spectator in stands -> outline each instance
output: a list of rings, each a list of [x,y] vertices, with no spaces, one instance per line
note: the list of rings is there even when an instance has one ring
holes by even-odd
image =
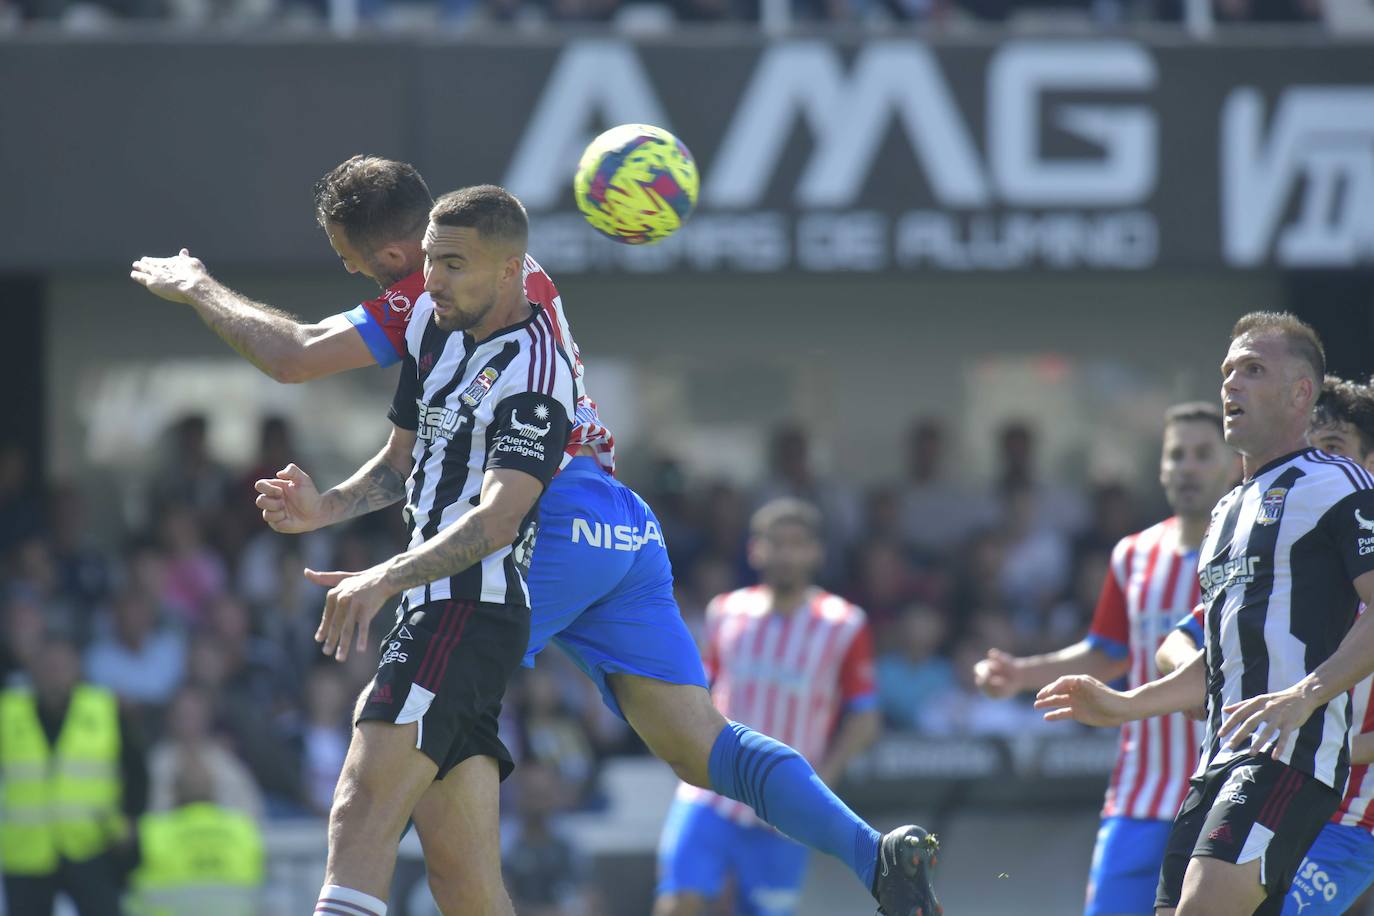
[[[937,570],[917,566],[901,544],[890,540],[872,540],[861,544],[857,550],[856,568],[851,586],[843,590],[844,596],[865,609],[879,645],[883,644],[886,633],[902,610],[913,602],[936,603],[943,597],[943,577]]]
[[[0,556],[6,555],[22,540],[38,533],[42,523],[42,514],[37,485],[31,473],[29,453],[18,443],[0,443]]]
[[[967,635],[956,644],[951,657],[955,683],[945,691],[932,695],[917,713],[921,731],[934,736],[1007,736],[1054,729],[1028,703],[1007,703],[981,694],[974,679],[973,666],[985,656],[989,647],[995,645],[1019,645],[1010,620],[998,613],[984,613],[974,620]]]
[[[83,637],[89,621],[84,608],[79,608],[63,594],[61,578],[58,565],[49,542],[39,534],[34,534],[17,543],[10,557],[9,569],[11,580],[29,590],[42,608],[47,625],[75,637]]]
[[[527,760],[543,764],[550,768],[569,789],[568,803],[581,807],[593,802],[598,766],[594,744],[587,725],[571,706],[556,674],[543,665],[527,672],[518,695],[517,712],[523,735],[522,743]]]
[[[175,777],[172,808],[148,813],[138,821],[139,867],[133,872],[129,912],[138,916],[177,916],[194,912],[216,916],[258,916],[262,911],[259,898],[264,878],[263,839],[256,819],[240,811],[216,803],[215,776],[194,757],[183,761]]]
[[[173,504],[188,507],[207,520],[225,508],[232,480],[228,470],[210,455],[208,444],[208,422],[206,416],[194,414],[182,417],[169,429],[170,441],[169,457],[157,474],[152,489],[155,509]]]
[[[81,681],[80,658],[76,646],[60,634],[48,633],[29,673],[31,686],[10,686],[0,692],[0,861],[8,912],[24,916],[50,916],[57,892],[71,896],[82,916],[118,916],[122,860],[127,860],[132,848],[132,824],[147,805],[147,777],[141,740],[110,691]]]
[[[0,622],[0,688],[14,686],[26,680],[28,670],[37,663],[37,657],[42,647],[45,632],[48,628],[36,595],[32,590],[18,585],[10,585],[4,594],[3,618]]]
[[[78,488],[70,483],[53,487],[47,520],[53,557],[56,565],[60,593],[85,616],[107,599],[110,591],[111,569],[105,553],[97,548],[92,540],[85,498]]]
[[[880,705],[886,720],[895,727],[915,729],[920,727],[920,715],[930,698],[937,696],[954,687],[955,679],[950,662],[941,654],[949,635],[948,621],[943,613],[928,605],[914,604],[904,610],[892,635],[893,650],[884,653],[879,657],[876,668]]]
[[[1034,632],[1042,627],[1045,614],[1067,585],[1071,567],[1071,554],[1067,536],[1060,529],[1040,524],[1037,513],[1040,503],[1034,490],[1024,484],[1005,490],[1000,526],[1004,544],[999,582],[1001,605],[1010,609],[1021,632]]]
[[[192,639],[189,668],[194,683],[203,688],[213,704],[214,715],[236,756],[246,764],[266,798],[270,811],[289,814],[298,813],[304,807],[298,755],[291,739],[294,709],[279,704],[271,689],[263,689],[264,680],[271,682],[272,673],[253,670],[241,647],[226,646],[221,635],[205,632]]]
[[[903,539],[921,552],[938,556],[947,556],[956,552],[978,526],[990,520],[991,512],[985,500],[981,500],[970,490],[951,479],[946,464],[948,448],[946,428],[940,420],[927,417],[917,421],[909,431],[906,442],[906,474],[897,497],[896,509],[900,514]]]
[[[777,498],[790,497],[815,505],[822,513],[825,536],[826,561],[818,578],[819,584],[837,587],[842,581],[847,546],[858,536],[860,523],[858,502],[850,488],[842,481],[821,476],[812,465],[811,436],[803,425],[795,423],[785,423],[774,430],[769,443],[768,456],[768,475],[754,494],[754,506],[760,506]],[[743,527],[741,523],[740,537],[743,542]],[[872,608],[861,605],[871,612]]]
[[[227,570],[223,556],[207,543],[200,518],[187,506],[173,504],[165,509],[159,522],[159,542],[166,560],[162,598],[164,603],[175,612],[188,624],[197,624],[203,621],[207,606],[226,590]]]
[[[91,645],[86,654],[86,669],[91,680],[113,691],[122,701],[144,707],[161,707],[167,704],[185,676],[186,646],[184,634],[160,620],[157,606],[149,595],[135,588],[126,588],[115,596],[111,611],[110,631]]]
[[[525,762],[517,769],[519,819],[514,828],[502,831],[503,871],[515,910],[523,916],[587,916],[601,911],[590,886],[587,866],[571,843],[558,833],[555,817],[567,804],[555,770],[541,763]]]
[[[213,711],[209,695],[202,687],[185,686],[176,694],[168,710],[165,737],[152,748],[149,755],[150,792],[149,808],[153,811],[166,811],[176,807],[177,779],[190,768],[204,774],[208,785],[208,792],[205,799],[225,808],[238,811],[260,821],[266,813],[262,795],[247,767],[223,742],[213,729]]]
[[[337,667],[330,664],[316,662],[306,679],[306,717],[303,734],[303,782],[307,801],[315,813],[325,817],[330,809],[350,740],[353,695]]]
[[[1087,522],[1083,495],[1079,490],[1042,479],[1038,467],[1039,452],[1036,433],[1032,425],[1025,420],[1013,419],[1002,424],[997,433],[998,468],[995,474],[992,499],[996,514],[1003,512],[1008,501],[1024,497],[1029,500],[1031,517],[1037,527],[1047,527],[1068,535],[1081,530]]]

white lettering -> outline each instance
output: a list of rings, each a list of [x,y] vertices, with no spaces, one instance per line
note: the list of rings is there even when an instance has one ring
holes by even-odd
[[[1276,261],[1285,266],[1349,266],[1374,257],[1374,87],[1310,86],[1288,89],[1280,97],[1266,138],[1263,132],[1264,106],[1259,90],[1249,87],[1236,88],[1226,99],[1221,124],[1221,193],[1224,255],[1230,263],[1251,267],[1264,263],[1277,236]],[[1294,221],[1279,231],[1294,195],[1301,195]]]
[[[1154,61],[1142,47],[1125,42],[1013,42],[1001,47],[989,66],[987,121],[989,165],[1000,194],[1010,203],[1025,206],[1080,206],[1130,204],[1144,199],[1155,187],[1157,168],[1157,123],[1155,115],[1145,106],[1059,104],[1050,120],[1061,130],[1102,149],[1101,157],[1051,160],[1044,156],[1041,128],[1041,99],[1048,90],[1095,91],[1147,90],[1155,86],[1156,72]]]
[[[600,522],[594,527],[584,519],[574,517],[572,528],[572,542],[576,544],[584,541],[594,547],[602,547]]]
[[[671,123],[632,44],[620,40],[588,40],[570,42],[556,63],[516,149],[503,182],[531,210],[553,207],[568,188],[569,163],[576,163],[582,151],[593,137],[593,124],[649,123],[671,131]]]
[[[916,41],[885,41],[868,44],[860,52],[848,77],[844,75],[839,51],[831,43],[806,41],[777,44],[765,51],[728,128],[703,188],[703,201],[713,206],[746,208],[757,205],[767,191],[798,117],[803,118],[814,139],[814,152],[800,178],[795,199],[803,206],[842,207],[857,197],[886,136],[890,119],[896,116],[925,169],[935,198],[943,205],[972,207],[988,204],[988,184],[972,140],[930,51]]]

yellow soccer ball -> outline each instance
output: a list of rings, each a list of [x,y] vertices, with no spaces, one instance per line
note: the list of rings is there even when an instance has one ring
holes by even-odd
[[[582,155],[573,183],[578,207],[593,227],[614,241],[630,244],[650,244],[663,240],[680,228],[694,209],[700,181],[695,161],[686,146],[668,131],[648,125],[630,123],[607,130],[592,141]]]

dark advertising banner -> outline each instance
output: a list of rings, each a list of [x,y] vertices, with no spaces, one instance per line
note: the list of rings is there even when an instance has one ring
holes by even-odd
[[[1374,49],[1368,46],[1156,45],[1133,40],[1022,40],[952,47],[894,38],[861,43],[584,39],[559,44],[411,42],[335,44],[0,44],[0,84],[27,88],[0,96],[0,167],[9,178],[1,190],[0,267],[102,263],[132,247],[198,241],[226,259],[295,265],[329,256],[310,214],[310,182],[353,151],[375,152],[416,161],[437,191],[476,181],[501,181],[524,199],[533,217],[535,254],[553,271],[1140,271],[1157,267],[1340,268],[1374,264]],[[586,225],[572,204],[571,175],[584,143],[607,126],[632,120],[662,125],[682,137],[702,166],[701,198],[688,229],[657,247],[633,248],[605,240]]]

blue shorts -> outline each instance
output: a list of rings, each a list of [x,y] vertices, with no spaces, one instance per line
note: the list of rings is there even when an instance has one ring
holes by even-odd
[[[539,528],[528,580],[532,609],[531,636],[523,664],[528,667],[551,640],[555,643],[596,683],[606,704],[619,716],[624,717],[606,681],[607,675],[623,673],[707,688],[707,680],[696,643],[682,618],[674,597],[672,572],[662,532],[654,513],[637,494],[600,469],[595,457],[575,457],[551,483],[539,503]]]
[[[1167,842],[1172,826],[1171,821],[1114,816],[1102,819],[1093,854],[1084,916],[1151,916],[1155,911],[1156,892]]]
[[[765,826],[741,826],[721,816],[707,805],[676,800],[669,812],[661,835],[658,853],[658,895],[694,894],[710,900],[719,897],[729,876],[735,880],[735,912],[744,916],[792,916],[799,902],[809,854],[808,848]]]
[[[1321,831],[1299,866],[1296,877],[1284,900],[1283,916],[1336,916],[1345,912],[1374,880],[1374,838],[1368,829],[1328,823]]]

